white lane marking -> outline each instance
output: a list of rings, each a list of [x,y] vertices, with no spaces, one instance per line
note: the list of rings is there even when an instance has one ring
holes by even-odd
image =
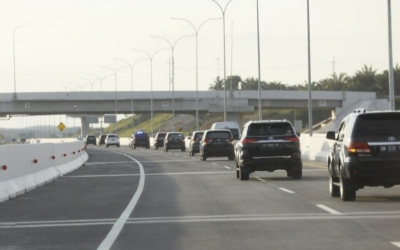
[[[93,165],[102,165],[119,164],[132,164],[132,161],[128,162],[94,162],[88,162],[85,164],[86,166]],[[150,161],[139,161],[142,163],[158,163],[175,162],[187,162],[187,160],[152,160]],[[193,160],[197,160],[195,159],[193,158]]]
[[[231,168],[227,166],[223,166],[227,169],[231,169]]]
[[[291,194],[295,193],[296,192],[283,188],[278,188],[283,191]]]
[[[166,173],[158,173],[144,174],[147,176],[159,176],[180,175],[192,175],[211,174],[231,174],[231,172],[225,171],[219,171],[217,172],[186,172]],[[115,177],[123,177],[140,176],[140,174],[116,174],[112,175],[93,175],[69,176],[63,176],[66,178],[96,178]]]
[[[250,215],[246,214],[238,215],[226,215],[204,216],[193,216],[171,217],[157,217],[135,218],[131,218],[126,221],[126,224],[149,224],[172,223],[219,222],[233,222],[254,221],[258,222],[263,221],[298,221],[333,220],[355,220],[366,219],[364,220],[373,219],[373,220],[380,219],[385,219],[389,220],[400,219],[400,214],[386,215],[388,214],[375,214],[369,215],[355,214],[343,214],[335,215],[323,213],[313,213],[307,214],[258,214]],[[116,220],[109,221],[107,218],[102,220],[95,220],[91,222],[79,221],[74,222],[70,221],[55,223],[49,223],[45,221],[37,223],[33,223],[29,222],[25,223],[17,222],[0,223],[0,229],[32,228],[57,227],[97,226],[113,224]],[[397,246],[400,242],[390,242]]]
[[[341,214],[341,213],[337,211],[322,204],[317,204],[316,206],[332,214],[337,215]]]
[[[118,153],[125,156],[129,158],[138,164],[140,171],[140,178],[137,190],[136,191],[128,205],[117,221],[114,224],[112,228],[106,237],[103,241],[98,248],[98,250],[108,250],[110,249],[122,230],[123,227],[129,218],[130,215],[134,209],[143,191],[144,187],[145,179],[145,175],[143,165],[137,160],[128,155],[122,153]]]
[[[266,181],[259,177],[254,177],[257,179],[262,182],[266,182]]]
[[[400,248],[400,242],[392,242],[390,243]]]

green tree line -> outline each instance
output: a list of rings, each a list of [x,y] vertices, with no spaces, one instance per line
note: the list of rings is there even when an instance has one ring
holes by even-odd
[[[389,86],[388,88],[389,75],[388,70],[384,70],[383,72],[379,73],[370,66],[364,65],[361,69],[356,71],[352,76],[345,73],[333,74],[328,78],[321,79],[321,80],[312,82],[312,91],[361,91],[376,92],[377,96],[381,97],[389,95]],[[223,90],[226,81],[226,89],[230,90],[232,85],[233,90],[239,90],[239,86],[241,90],[258,90],[258,79],[252,77],[244,79],[237,75],[228,76],[225,82],[217,76],[209,86],[209,90]],[[285,84],[278,81],[269,82],[261,81],[261,86],[262,90],[308,90],[308,83],[304,82],[303,84],[291,85]],[[400,80],[400,68],[397,64],[394,70],[395,94],[400,92]]]

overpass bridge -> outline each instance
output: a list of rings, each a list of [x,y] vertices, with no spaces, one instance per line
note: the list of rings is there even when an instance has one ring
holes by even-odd
[[[132,114],[132,101],[134,114],[150,113],[151,91],[134,91],[104,92],[24,92],[18,93],[17,99],[13,99],[13,93],[0,93],[0,115],[49,115],[64,114],[72,116],[77,116],[113,114]],[[312,103],[313,109],[320,109],[331,110],[333,117],[344,108],[361,100],[373,100],[377,98],[374,92],[319,91],[312,91]],[[277,109],[304,108],[308,107],[308,91],[277,91],[262,91],[262,109]],[[258,91],[234,91],[231,97],[227,91],[226,103],[227,119],[241,123],[243,115],[254,113],[258,108]],[[198,102],[199,114],[214,113],[223,113],[223,91],[198,91]],[[174,105],[176,114],[195,114],[196,91],[174,91]],[[167,113],[172,112],[172,91],[153,91],[153,113]],[[81,119],[83,128],[89,126],[88,121]]]

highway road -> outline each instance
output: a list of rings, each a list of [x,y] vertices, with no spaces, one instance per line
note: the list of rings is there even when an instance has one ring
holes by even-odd
[[[51,183],[31,192],[0,204],[0,250],[38,249],[102,249],[302,249],[400,249],[400,187],[389,188],[367,188],[359,191],[356,202],[343,202],[338,198],[331,198],[328,191],[328,176],[325,164],[318,162],[304,162],[303,180],[289,180],[284,172],[259,172],[252,174],[249,181],[236,180],[233,162],[223,158],[211,158],[204,162],[199,161],[198,157],[190,157],[188,152],[137,149],[90,146],[87,151],[90,157],[85,166]]]

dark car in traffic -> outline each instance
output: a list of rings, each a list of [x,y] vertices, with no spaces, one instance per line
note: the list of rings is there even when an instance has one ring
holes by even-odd
[[[100,134],[98,138],[98,145],[100,146],[105,144],[105,140],[107,136],[107,134]]]
[[[164,152],[167,152],[172,149],[180,149],[183,153],[185,150],[185,144],[184,140],[185,138],[182,133],[178,132],[168,132],[165,137],[164,140],[164,144],[163,146]]]
[[[150,145],[149,137],[148,134],[143,131],[137,131],[136,133],[132,134],[131,138],[130,136],[130,141],[128,146],[133,149],[135,149],[138,147],[143,147],[147,149],[149,149]]]
[[[165,132],[159,132],[154,136],[153,143],[153,149],[156,150],[159,148],[162,148],[164,144],[164,140],[167,133]]]
[[[241,138],[237,143],[235,147],[236,177],[242,180],[248,180],[251,173],[257,171],[267,171],[272,172],[276,170],[285,170],[288,177],[295,179],[302,179],[302,165],[299,135],[295,131],[291,123],[286,120],[262,120],[260,121],[251,121],[246,123],[242,132]]]
[[[85,139],[85,145],[94,144],[92,145],[97,145],[97,141],[95,136],[93,135],[87,135]]]
[[[368,112],[362,109],[357,109],[342,120],[336,135],[335,131],[330,131],[326,133],[326,138],[334,141],[328,160],[329,185],[330,195],[333,197],[340,197],[344,201],[354,201],[356,198],[356,191],[367,186],[381,186],[388,188],[400,184],[400,112],[396,111],[386,111]]]
[[[199,151],[200,155],[200,160],[205,161],[210,157],[228,157],[229,160],[234,160],[233,137],[231,131],[227,129],[215,129],[213,130],[208,130],[204,131],[200,145]]]
[[[190,137],[190,139],[188,147],[189,154],[190,156],[194,156],[195,154],[200,152],[200,143],[204,133],[204,131],[194,131]]]

